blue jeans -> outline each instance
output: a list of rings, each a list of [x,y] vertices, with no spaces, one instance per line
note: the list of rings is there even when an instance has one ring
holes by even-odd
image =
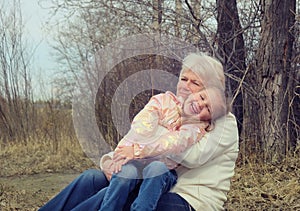
[[[140,186],[138,194],[130,208],[131,211],[145,211],[156,210],[157,205],[160,198],[162,194],[166,193],[176,184],[177,180],[177,173],[173,170],[169,171],[167,167],[163,162],[158,161],[154,161],[149,164],[143,169],[143,180]]]
[[[113,174],[108,187],[102,201],[99,211],[121,211],[126,203],[129,194],[136,186],[140,180],[139,181],[140,176],[139,163],[135,162],[130,162],[129,164],[123,165],[121,170],[118,174]]]
[[[42,207],[38,210],[43,211],[61,211],[65,210],[82,211],[97,211],[100,207],[105,194],[107,190],[108,182],[105,177],[102,171],[94,169],[91,169],[84,172],[71,183],[63,190],[57,195]],[[158,202],[156,211],[190,211],[190,205],[182,197],[175,193],[164,193]],[[138,185],[130,194],[123,209],[123,210],[128,211],[136,198],[137,198],[139,191],[139,186]]]
[[[186,200],[176,193],[169,192],[164,194],[163,194],[159,200],[157,206],[156,211],[195,211]],[[123,211],[130,211],[131,205],[132,207],[133,202],[136,198],[138,194],[138,187],[137,190],[135,190],[132,192],[131,193],[127,200],[127,201],[123,209]]]
[[[42,207],[38,210],[43,211],[69,211],[76,207],[86,203],[83,202],[87,201],[94,202],[86,205],[90,207],[85,210],[98,210],[102,202],[97,199],[102,199],[105,193],[105,189],[109,184],[104,174],[100,171],[95,169],[91,169],[84,172],[72,182],[69,185]]]
[[[142,177],[143,179],[140,186],[138,194],[136,198],[131,206],[130,211],[142,211],[155,210],[158,202],[162,194],[168,192],[175,184],[177,180],[177,176],[175,170],[169,171],[167,167],[163,162],[157,161],[153,161],[146,166],[138,162],[131,162],[123,166],[121,172],[113,175],[108,188],[107,189],[99,211],[117,211],[122,210],[126,203],[127,199],[129,195],[134,189],[137,185],[141,178],[140,173],[142,170]]]

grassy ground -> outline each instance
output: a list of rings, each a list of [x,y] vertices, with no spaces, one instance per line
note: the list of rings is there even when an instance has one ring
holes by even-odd
[[[32,141],[28,143],[8,144],[0,143],[0,150],[0,210],[35,210],[47,201],[85,169],[95,167],[93,163],[87,158],[83,154],[80,147],[76,141],[67,140],[59,144],[54,148],[52,142],[46,140],[42,142],[36,142]],[[285,161],[275,165],[251,162],[244,164],[238,163],[235,175],[232,179],[232,186],[228,200],[225,206],[227,210],[300,210],[300,171],[299,154],[288,157]]]

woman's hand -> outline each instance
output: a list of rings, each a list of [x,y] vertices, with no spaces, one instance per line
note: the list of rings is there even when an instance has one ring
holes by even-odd
[[[108,181],[110,181],[113,173],[117,173],[121,171],[122,167],[125,163],[124,164],[124,159],[119,160],[121,161],[117,161],[109,160],[105,161],[103,164],[102,170],[106,177]]]
[[[107,160],[103,163],[102,170],[106,177],[109,182],[111,178],[114,171],[114,167],[113,162],[112,160]]]
[[[122,167],[122,165],[126,164],[124,162],[124,160],[119,160],[121,161],[113,161],[113,167],[112,165],[113,171],[113,173],[117,173],[121,171]]]
[[[122,165],[126,164],[128,161],[129,163],[129,161],[134,159],[134,150],[133,146],[118,146],[115,151],[113,157],[113,161],[116,162],[122,161],[123,163]]]

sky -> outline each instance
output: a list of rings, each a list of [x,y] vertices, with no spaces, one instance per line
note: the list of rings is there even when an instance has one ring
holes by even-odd
[[[51,53],[52,50],[50,44],[51,39],[50,34],[46,32],[45,23],[49,19],[49,14],[47,10],[40,7],[38,3],[39,0],[21,0],[21,8],[23,19],[25,25],[24,32],[25,30],[24,36],[28,43],[28,48],[34,50],[34,54],[32,60],[32,76],[34,93],[36,98],[51,97],[52,93],[52,87],[51,83],[54,77],[55,73],[55,68],[56,64],[54,59]],[[44,89],[40,87],[41,82],[43,82]],[[38,92],[43,89],[43,93]],[[6,1],[11,1],[9,0],[3,0]]]
[[[34,46],[38,46],[37,50],[39,55],[44,58],[48,57],[49,46],[47,43],[48,35],[45,31],[43,26],[45,21],[46,21],[48,16],[46,10],[39,7],[37,1],[28,1],[23,0],[22,4],[21,4],[23,16],[24,16],[25,30],[27,37],[28,35],[28,41]]]

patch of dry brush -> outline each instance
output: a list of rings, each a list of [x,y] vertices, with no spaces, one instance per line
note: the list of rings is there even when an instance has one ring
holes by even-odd
[[[300,171],[299,154],[297,155],[292,155],[286,158],[283,162],[275,164],[270,164],[255,162],[249,162],[249,163],[237,166],[235,175],[232,179],[232,187],[229,193],[226,205],[227,210],[300,210]]]

